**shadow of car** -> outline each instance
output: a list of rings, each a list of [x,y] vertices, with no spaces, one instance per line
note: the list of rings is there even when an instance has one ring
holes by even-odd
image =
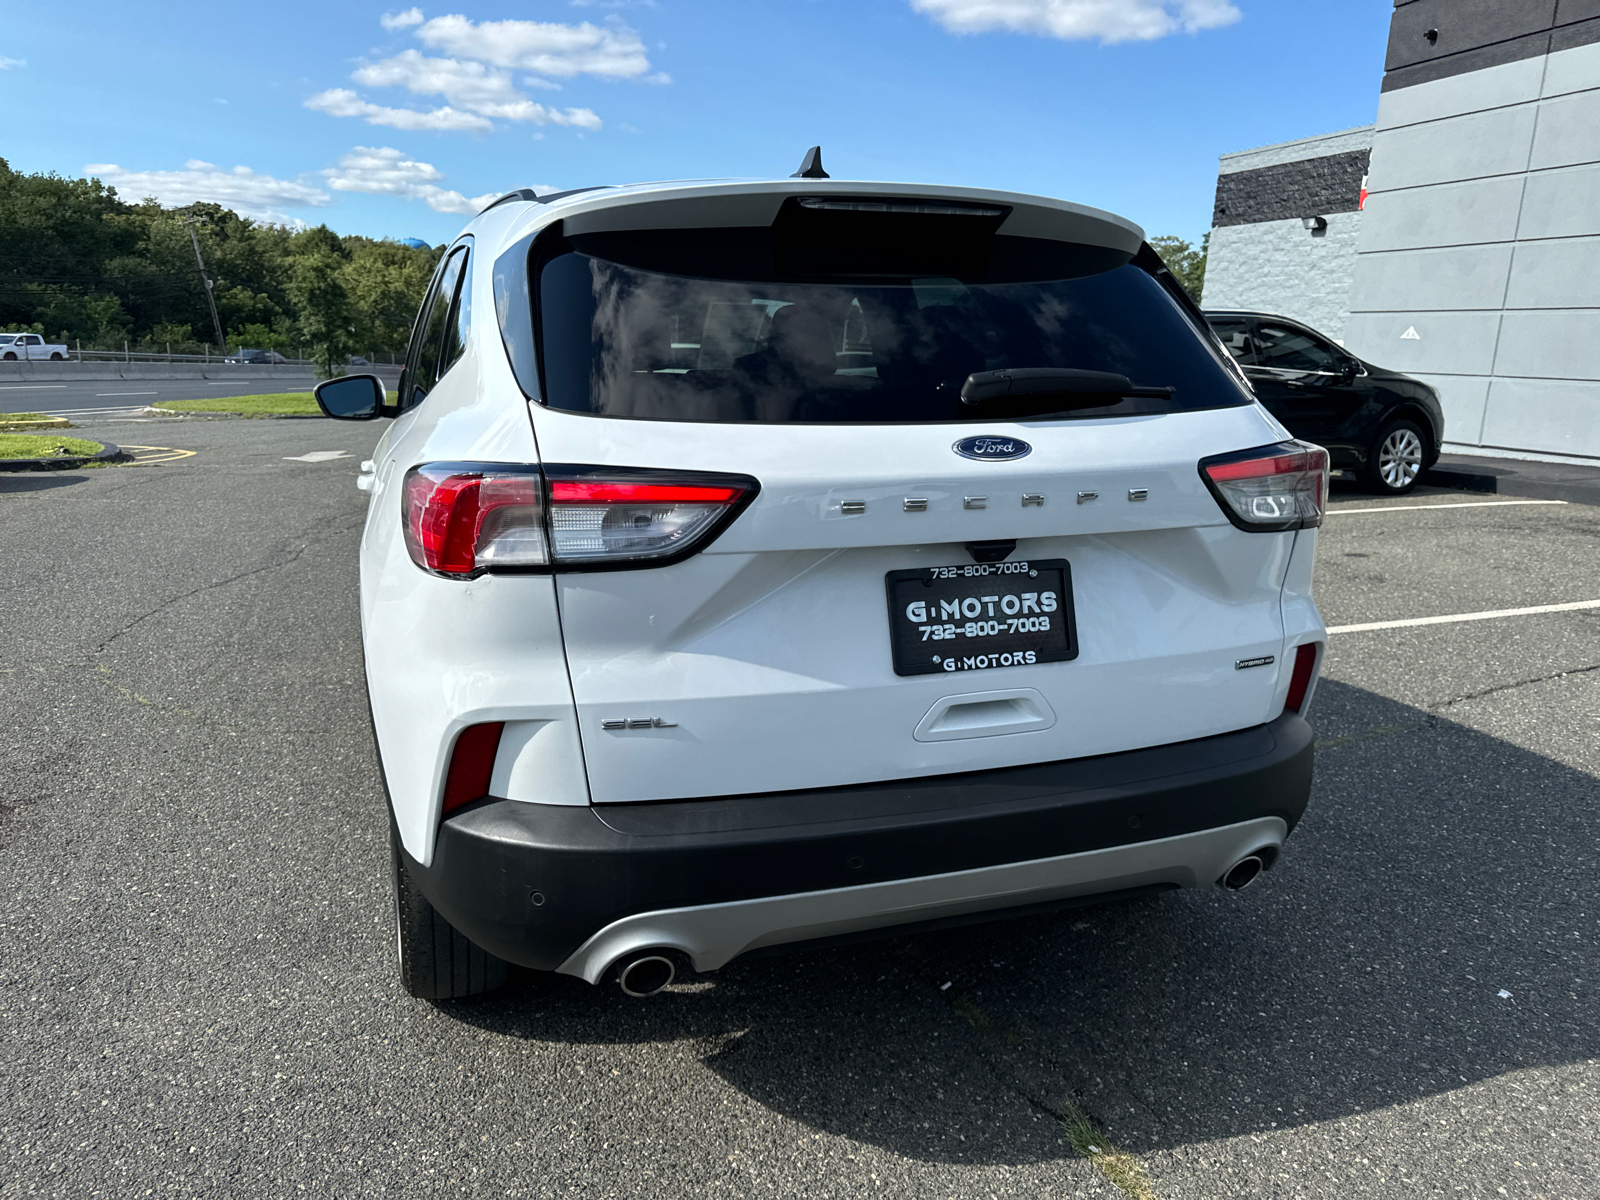
[[[1369,490],[1392,495],[1407,493],[1438,458],[1444,434],[1444,418],[1437,391],[1422,381],[1366,362],[1300,322],[1277,315],[1242,310],[1206,310],[1207,321],[1250,380],[1261,403],[1296,437],[1328,448],[1333,469],[1353,473]]]

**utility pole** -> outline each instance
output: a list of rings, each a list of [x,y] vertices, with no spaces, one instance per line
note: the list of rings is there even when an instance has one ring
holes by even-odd
[[[189,230],[203,286],[210,310],[218,343],[222,348],[222,355],[226,357],[226,341],[215,302],[213,281],[208,275],[202,258],[195,227],[196,221],[193,217],[184,219]]]

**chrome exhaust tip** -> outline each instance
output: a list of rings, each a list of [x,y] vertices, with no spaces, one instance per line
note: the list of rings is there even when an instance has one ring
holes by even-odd
[[[1231,891],[1241,891],[1255,881],[1266,867],[1261,851],[1242,858],[1225,872],[1218,882],[1224,888]]]
[[[641,998],[653,995],[670,985],[675,977],[676,969],[675,962],[662,951],[647,950],[633,953],[621,960],[617,967],[617,978],[622,991],[630,997]]]

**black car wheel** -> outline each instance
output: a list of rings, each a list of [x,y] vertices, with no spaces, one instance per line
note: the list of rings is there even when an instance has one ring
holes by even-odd
[[[5,361],[17,361],[17,355],[13,352],[6,352],[3,357]]]
[[[1364,477],[1369,487],[1383,494],[1397,495],[1409,492],[1419,480],[1427,457],[1428,441],[1420,427],[1411,420],[1401,419],[1390,422],[1381,429],[1368,456]]]
[[[477,946],[452,926],[417,889],[409,874],[397,834],[391,829],[392,869],[399,968],[403,988],[414,997],[433,1000],[462,998],[492,990],[506,983],[510,965]]]

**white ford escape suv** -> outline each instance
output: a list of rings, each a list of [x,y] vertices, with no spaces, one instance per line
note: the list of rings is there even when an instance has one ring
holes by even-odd
[[[510,963],[657,991],[685,961],[704,971],[761,947],[1218,882],[1240,888],[1271,864],[1307,804],[1313,758],[1306,711],[1325,633],[1309,591],[1328,460],[1273,421],[1133,223],[1062,201],[986,190],[838,181],[812,174],[774,181],[678,183],[506,196],[472,221],[443,258],[418,316],[396,406],[371,375],[331,380],[317,394],[330,417],[392,420],[360,482],[371,498],[361,549],[361,617],[373,724],[391,806],[400,974],[412,995],[455,998],[496,986]]]

